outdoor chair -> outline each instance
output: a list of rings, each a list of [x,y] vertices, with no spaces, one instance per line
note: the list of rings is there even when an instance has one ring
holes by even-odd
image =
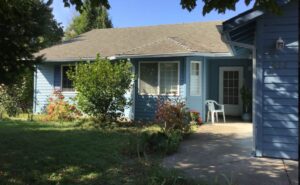
[[[220,104],[219,105],[216,101],[212,100],[206,100],[206,104],[208,108],[207,117],[207,123],[210,117],[211,122],[214,123],[215,121],[215,116],[216,118],[217,123],[218,121],[218,113],[223,113],[223,120],[225,124],[225,116],[224,105]],[[217,109],[215,108],[218,107]]]

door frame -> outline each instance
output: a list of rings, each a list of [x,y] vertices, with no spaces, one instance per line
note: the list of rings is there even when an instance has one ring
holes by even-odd
[[[235,70],[239,71],[240,74],[239,79],[239,87],[241,88],[243,86],[244,80],[244,67],[242,66],[223,66],[219,67],[219,103],[222,104],[223,104],[223,94],[224,96],[223,87],[223,73],[224,71]],[[242,115],[243,107],[242,100],[240,94],[239,97],[239,102],[240,102],[238,106],[241,111],[240,115],[241,113]]]

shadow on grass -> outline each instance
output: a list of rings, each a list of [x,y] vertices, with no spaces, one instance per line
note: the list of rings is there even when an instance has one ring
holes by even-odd
[[[65,125],[44,124],[32,122],[10,121],[0,121],[0,184],[10,184],[14,185],[33,184],[126,184],[128,176],[123,168],[129,160],[121,154],[121,150],[128,145],[129,138],[134,136],[131,131],[126,130],[110,129],[105,130],[95,129],[80,129]]]

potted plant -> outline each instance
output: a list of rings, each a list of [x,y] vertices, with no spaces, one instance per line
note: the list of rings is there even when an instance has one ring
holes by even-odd
[[[242,119],[245,121],[250,121],[251,119],[251,113],[249,111],[252,100],[252,97],[251,90],[245,86],[243,86],[240,90],[242,100],[243,104],[243,109],[244,111],[242,115]]]

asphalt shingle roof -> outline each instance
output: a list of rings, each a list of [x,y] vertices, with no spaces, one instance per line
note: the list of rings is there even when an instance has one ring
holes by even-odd
[[[140,27],[101,29],[94,29],[75,38],[42,50],[37,55],[44,54],[47,61],[76,60],[83,58],[95,58],[97,53],[104,57],[128,55],[155,55],[166,54],[189,53],[193,53],[197,52],[202,53],[229,53],[227,46],[222,42],[220,33],[218,31],[217,27],[223,23],[219,21],[215,22],[203,22],[183,24],[164,25]]]

